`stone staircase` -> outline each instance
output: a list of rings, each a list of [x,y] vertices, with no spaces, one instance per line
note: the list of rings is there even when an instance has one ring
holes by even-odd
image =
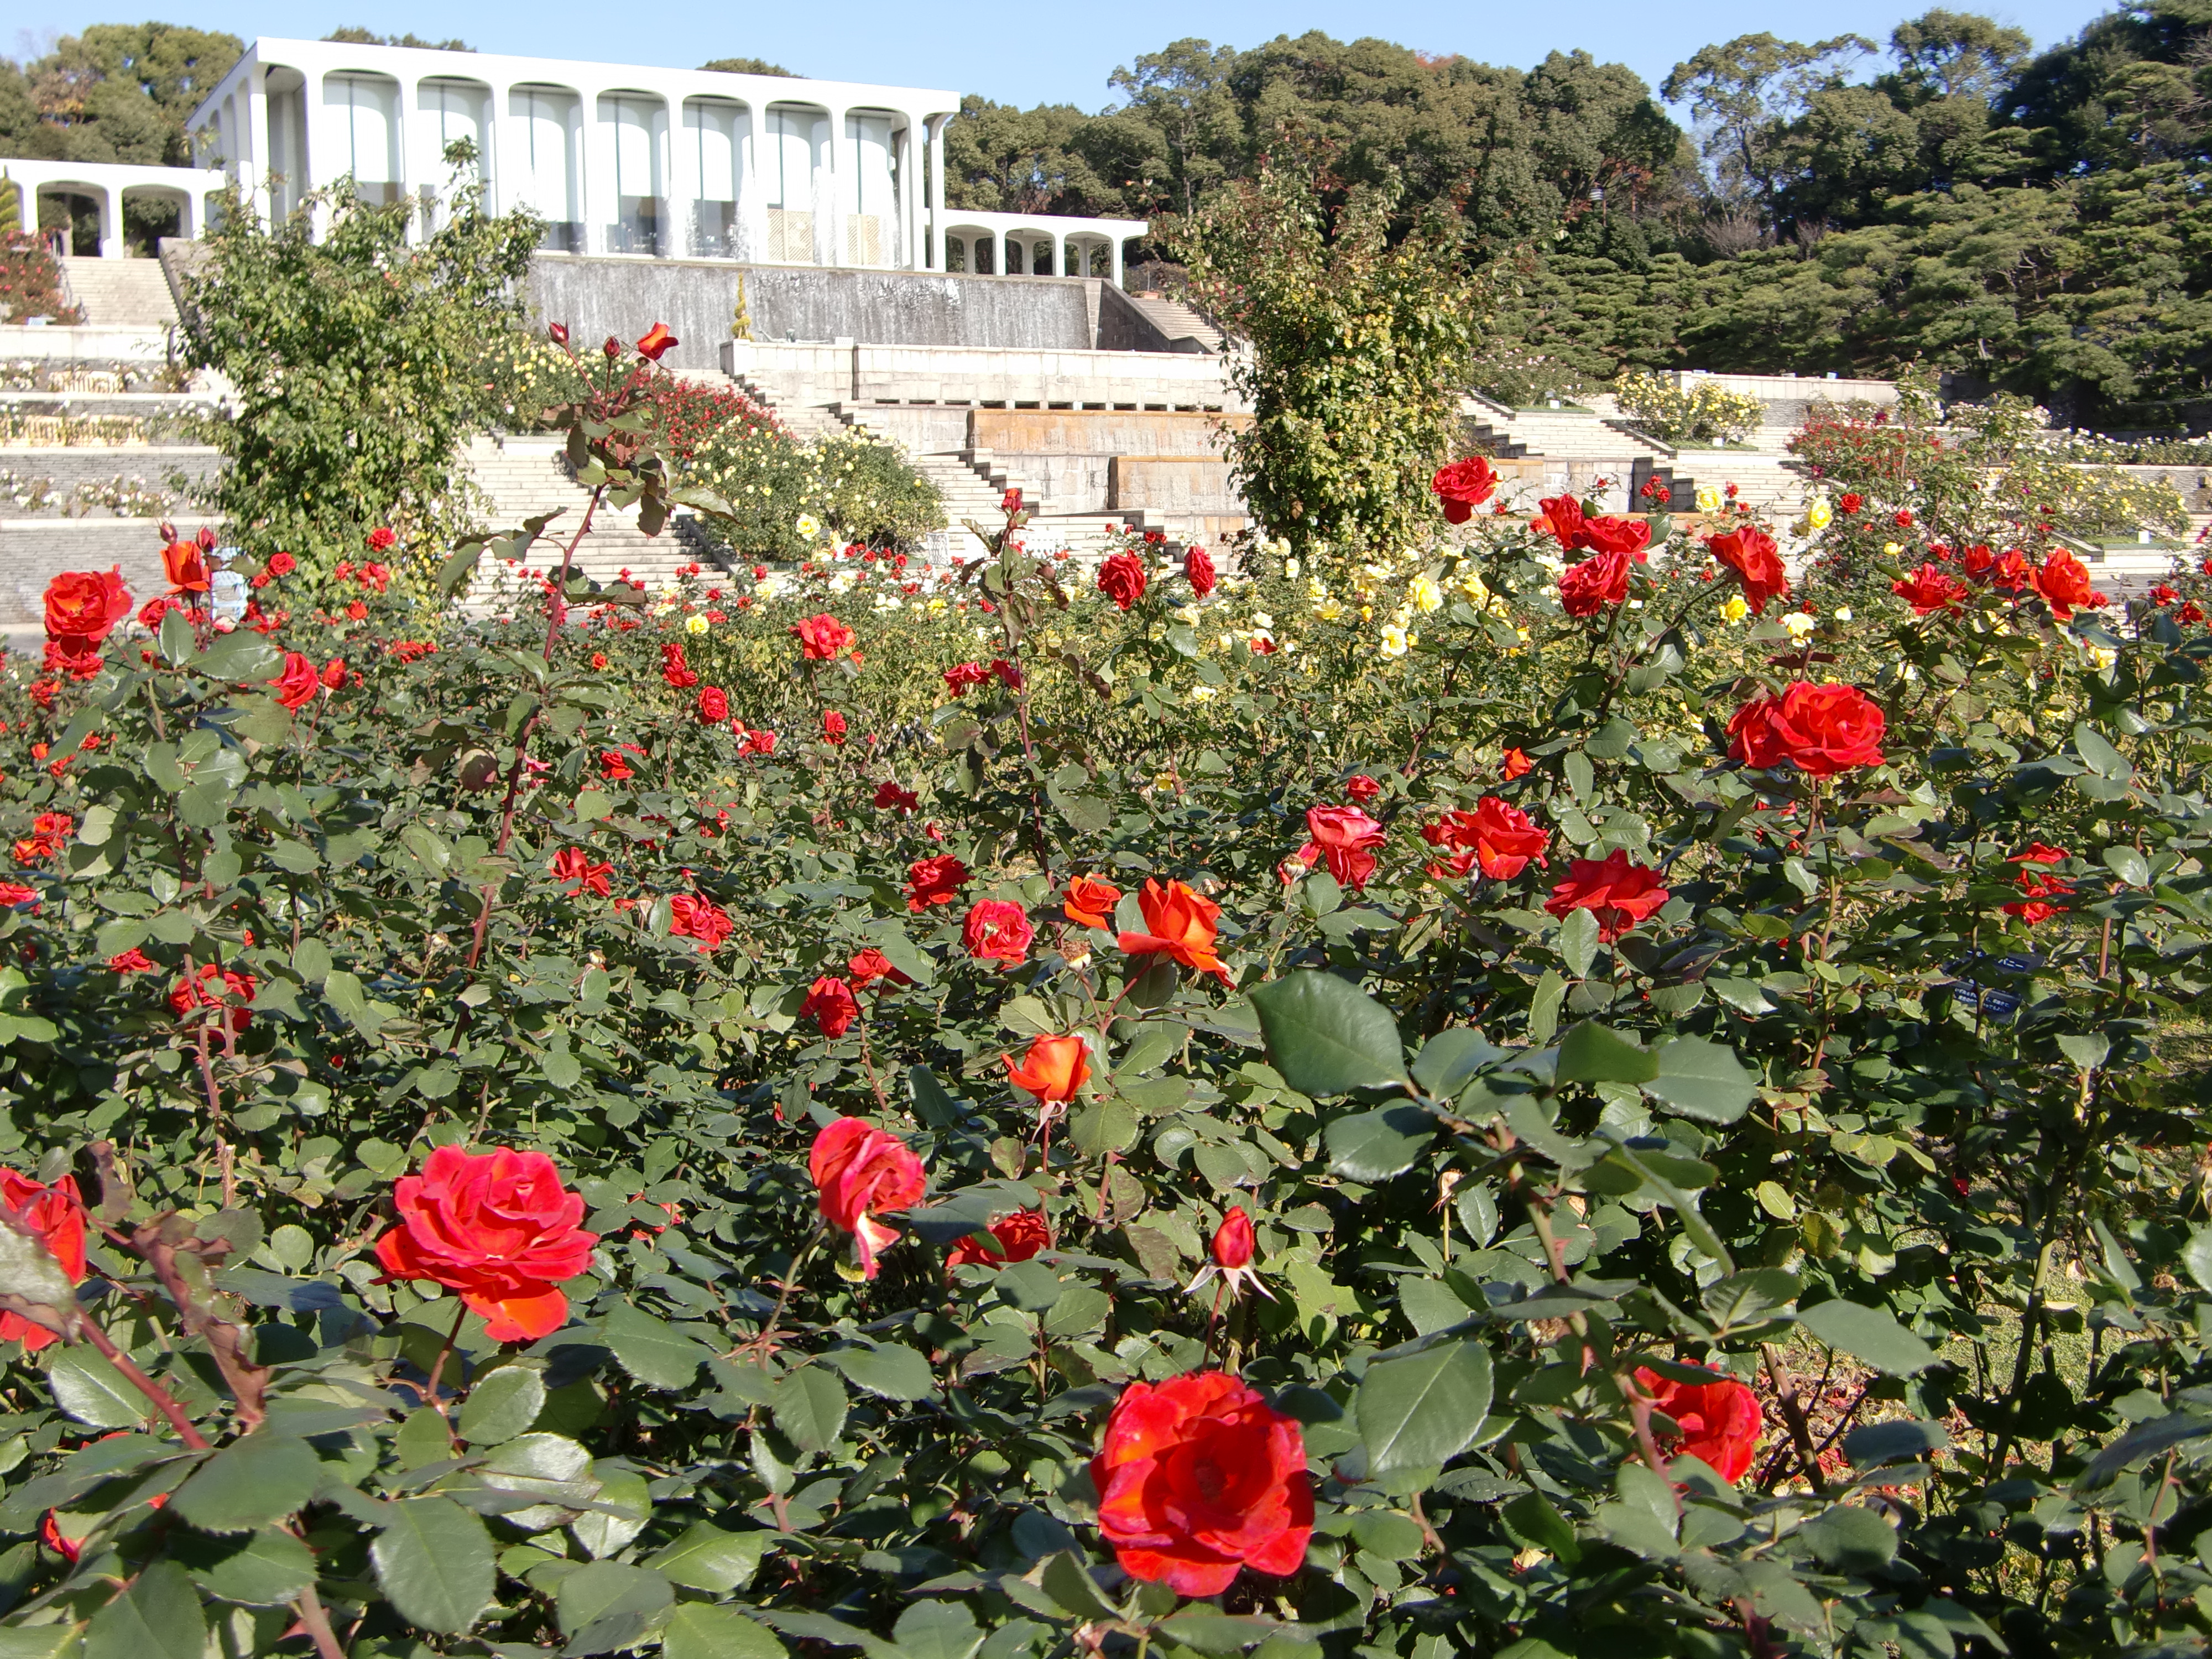
[[[1147,292],[1124,295],[1126,299],[1169,341],[1171,350],[1198,349],[1211,355],[1220,355],[1224,346],[1223,337],[1189,307],[1161,295]]]
[[[1462,405],[1472,436],[1501,459],[1542,458],[1568,461],[1635,459],[1671,462],[1676,452],[1618,420],[1588,410],[1516,410],[1486,399],[1468,398]]]
[[[168,327],[178,323],[178,313],[162,265],[158,260],[74,256],[61,259],[65,286],[73,302],[85,308],[87,324],[103,326]]]
[[[470,473],[484,496],[486,520],[494,529],[508,530],[556,507],[566,509],[532,549],[526,562],[533,571],[553,568],[582,518],[590,495],[568,475],[562,438],[547,434],[476,437],[466,453]],[[678,568],[696,562],[726,568],[722,551],[708,544],[688,516],[680,513],[658,537],[648,538],[638,528],[635,511],[612,508],[602,503],[574,556],[573,568],[603,584],[617,581],[624,569],[650,591],[672,585]],[[487,568],[481,573],[479,584],[503,580],[505,573]]]

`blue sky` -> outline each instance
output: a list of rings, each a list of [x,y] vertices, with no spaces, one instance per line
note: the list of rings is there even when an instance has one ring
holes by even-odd
[[[1423,50],[1528,68],[1551,50],[1584,47],[1601,60],[1626,62],[1656,86],[1674,64],[1705,44],[1766,28],[1808,40],[1852,30],[1881,40],[1901,17],[1924,9],[1930,0],[1831,0],[1805,13],[1747,0],[1704,0],[1658,9],[1631,0],[1548,0],[1542,4],[1448,4],[1440,0],[1181,0],[1158,6],[1038,5],[1034,0],[832,0],[827,3],[733,7],[725,0],[661,0],[631,9],[582,0],[539,0],[527,6],[465,0],[188,0],[88,9],[34,4],[15,14],[20,37],[4,41],[11,56],[38,49],[42,36],[151,13],[173,21],[254,35],[318,36],[344,23],[434,38],[460,37],[482,50],[690,67],[715,56],[755,56],[822,77],[975,91],[1002,102],[1066,101],[1093,111],[1114,101],[1106,80],[1115,66],[1186,35],[1242,47],[1315,27],[1344,39],[1372,34]],[[2080,0],[2018,0],[1987,9],[2047,46],[2072,33],[2102,8]]]

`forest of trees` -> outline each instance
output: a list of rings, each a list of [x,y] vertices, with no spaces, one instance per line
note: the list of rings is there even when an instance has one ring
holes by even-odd
[[[970,97],[947,134],[952,201],[975,208],[1162,216],[1190,211],[1290,150],[1320,162],[1332,191],[1364,186],[1392,193],[1400,224],[1437,212],[1455,216],[1488,299],[1486,375],[1516,396],[1601,384],[1625,369],[1686,367],[1887,374],[1916,361],[1948,371],[1955,385],[2027,392],[2081,422],[2111,428],[2203,428],[2212,418],[2212,0],[2136,0],[2039,55],[2026,35],[1974,14],[1936,10],[1897,27],[1886,44],[1850,35],[1803,43],[1758,33],[1701,49],[1654,88],[1584,52],[1555,52],[1528,71],[1311,33],[1247,49],[1183,40],[1112,74],[1113,104],[1095,115],[1067,105],[1023,109]],[[22,64],[0,63],[0,154],[181,162],[184,116],[242,49],[234,36],[153,23],[93,26]],[[775,68],[735,57],[712,67]]]

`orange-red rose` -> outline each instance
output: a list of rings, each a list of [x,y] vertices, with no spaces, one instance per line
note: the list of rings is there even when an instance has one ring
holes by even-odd
[[[1558,580],[1561,605],[1570,617],[1583,617],[1623,604],[1628,596],[1629,556],[1624,551],[1601,552],[1565,570]]]
[[[164,547],[161,556],[167,578],[173,589],[186,592],[204,592],[210,589],[210,579],[203,550],[195,543],[179,541]]]
[[[1544,907],[1548,914],[1563,919],[1575,910],[1589,909],[1598,922],[1600,939],[1611,943],[1656,912],[1669,897],[1669,890],[1661,884],[1658,871],[1632,861],[1625,850],[1616,849],[1602,860],[1576,859],[1571,864],[1565,878],[1555,886]]]
[[[1180,880],[1163,884],[1148,878],[1138,898],[1146,933],[1121,933],[1118,940],[1121,950],[1128,955],[1164,954],[1187,969],[1218,976],[1225,986],[1234,983],[1216,952],[1216,927],[1221,907],[1201,897]]]
[[[1129,1576],[1196,1598],[1224,1591],[1245,1565],[1268,1575],[1288,1576],[1302,1565],[1312,1530],[1314,1504],[1300,1425],[1237,1378],[1214,1370],[1129,1385],[1109,1417],[1101,1450],[1091,1464],[1102,1536]]]
[[[1093,877],[1079,877],[1070,883],[1063,906],[1063,913],[1069,921],[1085,927],[1109,929],[1114,909],[1121,896],[1121,890]]]
[[[905,890],[910,911],[918,914],[932,906],[953,904],[969,878],[969,871],[959,859],[950,854],[913,861],[909,867],[909,878]]]
[[[880,1214],[906,1209],[923,1197],[927,1183],[921,1163],[900,1139],[860,1119],[845,1116],[817,1133],[810,1152],[809,1170],[817,1188],[819,1212],[827,1221],[854,1236],[865,1275],[871,1280],[878,1275],[878,1254],[899,1237],[896,1231],[874,1218]]]
[[[36,1234],[73,1285],[82,1281],[87,1271],[87,1216],[74,1176],[64,1175],[50,1186],[11,1170],[0,1170],[0,1203],[15,1220]],[[56,1333],[16,1313],[0,1311],[0,1342],[21,1341],[26,1352],[35,1352],[58,1340]]]
[[[979,961],[998,961],[1012,967],[1025,960],[1035,931],[1022,905],[1006,901],[983,900],[972,906],[963,925],[963,941],[970,956]]]
[[[1727,534],[1711,538],[1705,545],[1716,560],[1736,574],[1753,616],[1762,616],[1768,601],[1787,596],[1791,587],[1774,540],[1757,526],[1745,525]]]
[[[1967,592],[1966,585],[1931,562],[1923,562],[1918,568],[1892,583],[1893,592],[1907,601],[1917,616],[1926,616],[1960,605]]]
[[[1584,517],[1581,501],[1570,494],[1553,498],[1546,498],[1539,501],[1540,514],[1531,522],[1531,528],[1539,533],[1549,534],[1558,541],[1563,550],[1572,550],[1580,547]]]
[[[1584,520],[1577,544],[1580,548],[1601,554],[1619,553],[1638,562],[1644,562],[1650,531],[1649,520],[1640,517],[1607,516]]]
[[[1787,688],[1780,696],[1758,699],[1739,709],[1729,723],[1730,754],[1754,769],[1765,769],[1789,761],[1813,776],[1830,776],[1854,768],[1881,764],[1881,745],[1886,725],[1883,711],[1855,686],[1847,684],[1798,682]]]
[[[832,1039],[842,1037],[859,1017],[859,1006],[848,981],[835,976],[822,976],[812,982],[799,1010],[801,1015],[813,1019],[823,1036]]]
[[[680,343],[664,323],[655,322],[647,334],[636,342],[636,349],[641,356],[657,362],[665,351]]]
[[[1456,525],[1468,521],[1475,507],[1489,499],[1496,489],[1498,477],[1486,459],[1475,455],[1442,467],[1433,475],[1431,487],[1448,522]]]
[[[1064,1104],[1073,1099],[1090,1073],[1088,1047],[1079,1035],[1043,1036],[1033,1040],[1018,1066],[1012,1055],[1002,1057],[1012,1085],[1036,1097],[1041,1101]]]
[[[65,572],[51,580],[44,596],[44,627],[49,638],[82,640],[94,649],[131,611],[131,603],[117,567],[107,572]]]
[[[1347,806],[1315,806],[1305,814],[1310,840],[1301,848],[1298,858],[1308,865],[1324,860],[1331,874],[1341,884],[1360,891],[1377,866],[1371,848],[1383,844],[1387,836],[1382,825],[1358,808]]]
[[[1749,1470],[1762,1434],[1762,1410],[1751,1388],[1729,1379],[1703,1384],[1676,1382],[1639,1366],[1635,1374],[1637,1382],[1658,1411],[1674,1420],[1679,1433],[1659,1436],[1672,1454],[1698,1456],[1729,1483],[1739,1482]]]
[[[2060,548],[2050,553],[2033,574],[2033,585],[2049,606],[2056,621],[2069,621],[2075,609],[2098,609],[2107,603],[2106,596],[2093,588],[2087,570],[2073,553]]]
[[[457,1292],[470,1309],[485,1317],[487,1334],[498,1342],[535,1340],[562,1327],[568,1308],[559,1285],[584,1273],[599,1236],[580,1227],[586,1209],[581,1194],[565,1189],[554,1162],[543,1152],[501,1148],[477,1154],[448,1145],[431,1152],[420,1175],[401,1177],[393,1189],[399,1224],[375,1240],[375,1251],[387,1279],[429,1279]]]
[[[1146,590],[1147,578],[1143,562],[1134,555],[1126,551],[1114,554],[1101,563],[1097,580],[1097,590],[1109,597],[1121,611],[1127,611]]]
[[[822,613],[793,624],[790,631],[799,639],[805,659],[820,661],[834,660],[851,648],[858,638],[854,632],[830,613]]]
[[[1195,598],[1202,600],[1211,594],[1217,584],[1217,574],[1214,563],[1206,550],[1194,544],[1186,549],[1184,573]]]
[[[280,675],[266,683],[276,689],[277,702],[288,709],[296,710],[313,700],[321,688],[320,676],[312,661],[300,653],[286,653]]]
[[[1023,1210],[994,1223],[982,1234],[971,1234],[959,1240],[947,1255],[947,1266],[979,1265],[996,1267],[1030,1260],[1042,1251],[1052,1248],[1053,1239],[1044,1216],[1040,1211]]]

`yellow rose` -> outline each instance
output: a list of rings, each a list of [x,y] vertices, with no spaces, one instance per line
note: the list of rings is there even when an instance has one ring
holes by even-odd
[[[708,632],[711,625],[707,617],[699,613],[694,613],[686,618],[684,623],[685,631],[695,635],[702,635]]]
[[[1731,623],[1741,622],[1748,614],[1749,606],[1741,594],[1731,594],[1720,609],[1725,620]]]
[[[1424,613],[1431,613],[1441,608],[1443,602],[1443,594],[1438,584],[1425,573],[1413,578],[1408,585],[1407,592],[1413,605]]]
[[[1826,498],[1814,500],[1808,510],[1807,518],[1812,528],[1817,531],[1825,529],[1832,520],[1832,508]]]
[[[1407,652],[1409,641],[1405,629],[1394,623],[1385,625],[1382,630],[1380,646],[1381,653],[1385,659],[1393,659],[1403,657]]]

